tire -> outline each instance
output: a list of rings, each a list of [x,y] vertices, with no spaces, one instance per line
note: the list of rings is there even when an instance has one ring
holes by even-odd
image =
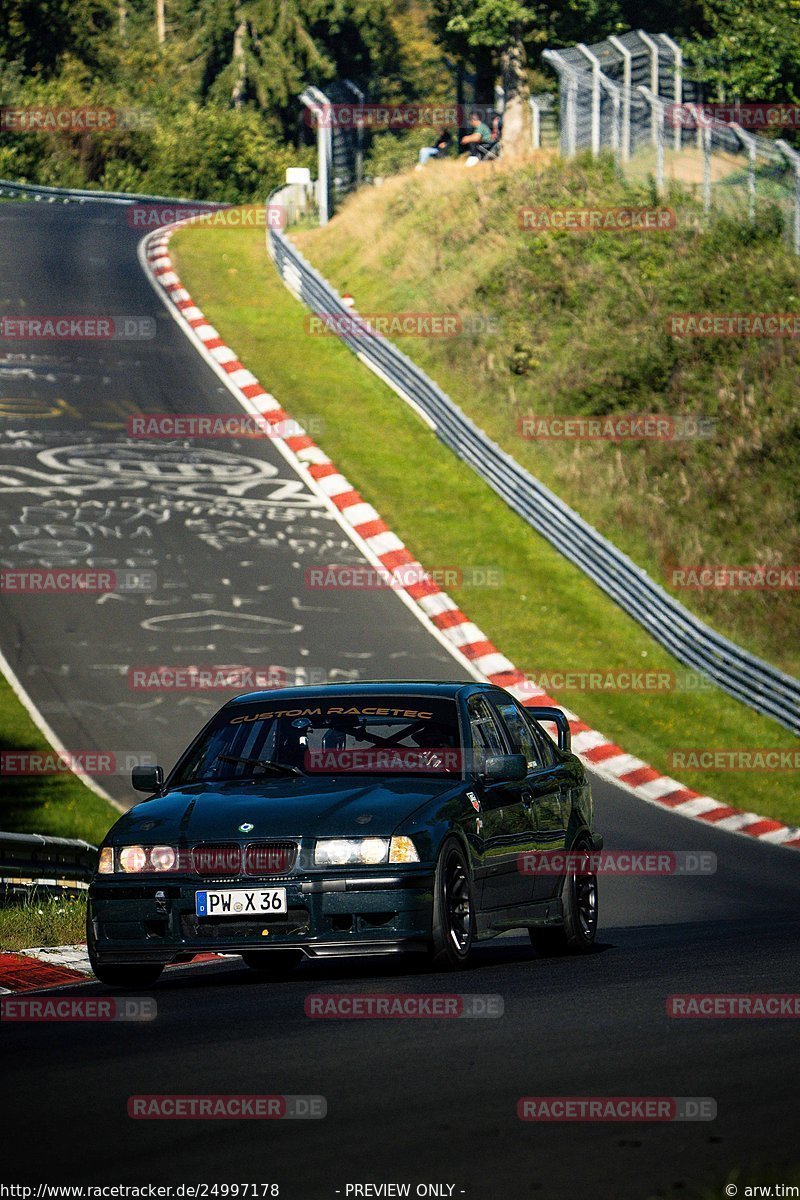
[[[432,924],[432,942],[429,954],[429,961],[433,967],[446,970],[460,970],[467,965],[476,935],[475,905],[467,860],[458,842],[450,838],[444,845],[440,854],[435,873]]]
[[[242,957],[245,965],[267,978],[278,980],[288,978],[300,964],[304,956],[302,951],[288,950],[275,950],[271,951],[255,951],[243,952]]]
[[[596,936],[598,921],[598,898],[597,879],[595,873],[572,870],[565,877],[562,893],[564,924],[556,929],[534,928],[529,929],[531,943],[540,955],[547,956],[587,953],[592,950]],[[589,851],[589,847],[584,843],[573,848],[573,852]]]
[[[133,963],[127,964],[106,964],[98,961],[95,947],[94,928],[87,911],[87,925],[86,929],[87,951],[92,971],[99,981],[107,986],[134,989],[147,987],[156,982],[163,972],[164,964]]]

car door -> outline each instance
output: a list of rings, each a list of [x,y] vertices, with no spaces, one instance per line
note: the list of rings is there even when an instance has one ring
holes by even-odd
[[[485,782],[480,779],[480,764],[486,756],[511,753],[511,747],[497,714],[484,695],[474,695],[467,701],[473,751],[476,756],[477,783],[483,844],[483,883],[481,904],[484,909],[503,908],[529,902],[532,894],[532,879],[519,871],[519,857],[532,848],[532,828],[529,814],[522,797],[523,781]]]
[[[499,715],[514,753],[524,753],[528,767],[527,778],[521,786],[521,798],[532,830],[531,847],[534,851],[563,851],[565,847],[566,828],[565,815],[569,811],[565,791],[568,785],[554,746],[546,734],[511,697],[506,698],[499,693],[491,697],[492,704]],[[528,876],[531,886],[531,897],[536,900],[551,898],[558,888],[559,877],[542,870],[535,870]]]

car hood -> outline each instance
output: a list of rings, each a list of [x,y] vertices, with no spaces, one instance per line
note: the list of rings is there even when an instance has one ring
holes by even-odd
[[[208,783],[179,789],[136,806],[115,825],[110,841],[121,845],[140,840],[149,844],[162,842],[183,844],[214,839],[223,841],[280,837],[369,836],[390,836],[399,824],[427,802],[447,799],[464,788],[463,781],[430,777],[352,781],[341,777],[321,780],[296,777],[248,785],[238,781],[230,784]],[[252,830],[239,830],[242,824],[252,825]]]

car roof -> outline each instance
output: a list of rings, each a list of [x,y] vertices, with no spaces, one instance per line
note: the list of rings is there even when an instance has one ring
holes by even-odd
[[[301,701],[305,699],[336,696],[347,697],[368,697],[388,694],[405,697],[435,697],[454,700],[465,688],[471,692],[490,690],[494,685],[467,680],[434,681],[430,680],[375,680],[371,681],[348,682],[258,690],[230,699],[229,705],[259,701],[288,699]]]

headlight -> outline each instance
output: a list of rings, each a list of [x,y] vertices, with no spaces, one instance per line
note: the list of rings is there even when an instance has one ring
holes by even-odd
[[[375,865],[386,861],[389,844],[388,839],[372,837],[363,839],[328,839],[317,841],[315,848],[315,864],[323,866],[368,865]]]
[[[392,837],[390,845],[389,858],[389,863],[415,863],[420,861],[419,856],[413,841],[410,837],[403,835]]]
[[[119,863],[122,870],[127,873],[141,872],[146,868],[147,860],[147,856],[143,847],[136,845],[123,848],[119,854]]]
[[[155,846],[150,849],[149,855],[151,868],[155,871],[169,871],[174,867],[176,860],[176,852],[174,848],[170,846]]]
[[[106,847],[101,851],[98,869],[99,874],[112,874],[116,870],[126,873],[152,872],[157,873],[173,871],[179,864],[178,850],[172,846],[160,846],[146,847],[135,845],[121,848],[118,852],[116,869],[113,847]]]

